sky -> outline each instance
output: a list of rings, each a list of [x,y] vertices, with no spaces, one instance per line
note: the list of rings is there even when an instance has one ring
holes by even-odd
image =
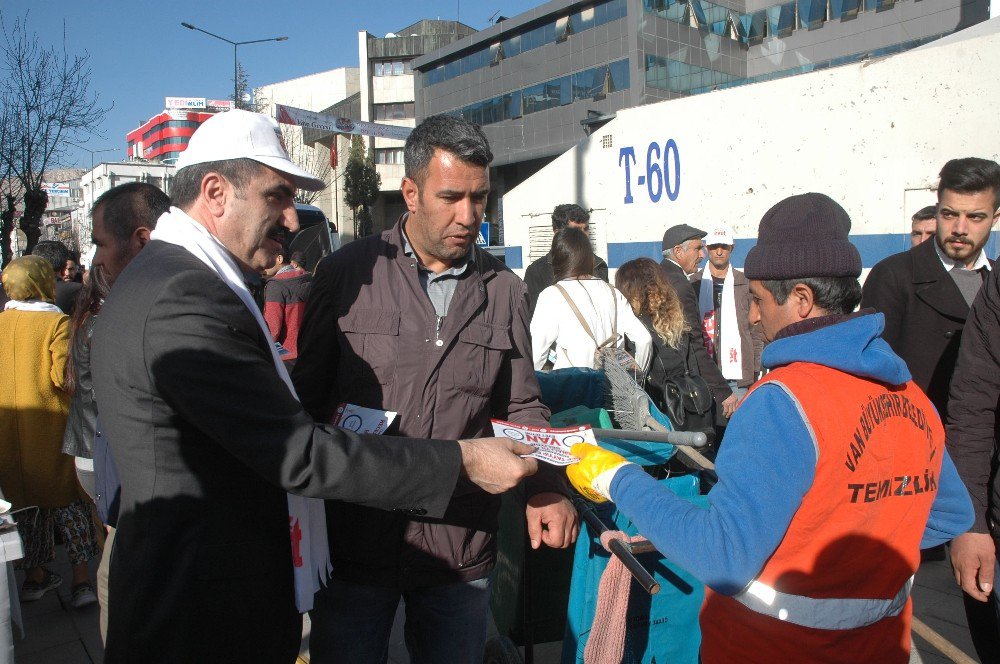
[[[232,95],[233,50],[230,44],[180,26],[183,21],[236,42],[287,35],[288,41],[239,46],[238,57],[247,72],[251,88],[339,67],[358,66],[358,31],[365,30],[379,37],[407,26],[423,18],[458,19],[476,29],[490,27],[489,18],[496,12],[511,17],[541,4],[541,0],[316,0],[279,2],[251,0],[175,0],[168,2],[105,0],[86,2],[63,0],[0,0],[0,14],[6,27],[27,14],[29,31],[36,33],[41,44],[59,46],[64,36],[68,53],[90,56],[91,87],[105,107],[113,104],[98,132],[81,143],[91,150],[116,149],[94,155],[95,163],[126,159],[126,134],[162,110],[167,96],[227,99]],[[71,147],[62,165],[90,168],[91,153]]]

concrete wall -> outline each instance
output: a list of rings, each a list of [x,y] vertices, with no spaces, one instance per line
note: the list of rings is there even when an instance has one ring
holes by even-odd
[[[550,224],[547,215],[556,204],[573,200],[593,210],[598,253],[606,257],[612,268],[640,255],[660,259],[660,239],[665,228],[681,222],[703,227],[720,220],[732,224],[738,239],[733,263],[741,266],[764,212],[784,197],[810,191],[825,192],[843,205],[854,220],[852,239],[861,251],[866,268],[888,255],[908,248],[909,215],[934,199],[938,171],[948,159],[969,156],[1000,159],[1000,135],[994,129],[1000,93],[991,83],[1000,67],[1000,18],[967,31],[933,44],[887,58],[620,111],[615,119],[504,196],[503,219],[509,266],[520,268],[528,266],[532,230]],[[668,142],[667,177],[670,187],[658,187]]]

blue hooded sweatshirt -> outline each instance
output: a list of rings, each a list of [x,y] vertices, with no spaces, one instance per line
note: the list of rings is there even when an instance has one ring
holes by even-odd
[[[717,592],[732,595],[742,590],[756,577],[780,543],[803,498],[813,484],[817,455],[802,415],[790,397],[779,386],[763,384],[745,399],[730,421],[715,467],[720,480],[708,494],[707,509],[677,497],[633,464],[618,470],[610,486],[610,495],[620,511],[632,519],[638,529],[668,559],[680,565]],[[853,317],[813,331],[778,339],[766,346],[761,363],[770,369],[800,361],[818,364],[897,386],[911,379],[906,365],[880,336],[885,324],[882,313]],[[974,517],[970,498],[949,456],[945,450],[937,492],[922,539],[921,549],[944,543],[971,528]]]

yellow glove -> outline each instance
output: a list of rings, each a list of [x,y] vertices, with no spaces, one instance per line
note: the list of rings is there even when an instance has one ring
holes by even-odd
[[[580,459],[579,463],[567,466],[567,477],[577,490],[590,501],[599,503],[610,500],[610,485],[616,473],[620,468],[629,463],[619,454],[605,450],[597,446],[586,443],[578,443],[573,445],[570,451],[572,455]]]

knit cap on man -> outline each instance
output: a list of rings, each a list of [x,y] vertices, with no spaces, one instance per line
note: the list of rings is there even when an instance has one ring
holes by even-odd
[[[775,205],[763,216],[759,226],[757,243],[749,252],[744,264],[744,273],[749,280],[778,280],[815,277],[859,277],[862,270],[861,258],[857,249],[848,239],[851,223],[850,217],[842,207],[828,196],[818,193],[807,193],[786,198]]]

